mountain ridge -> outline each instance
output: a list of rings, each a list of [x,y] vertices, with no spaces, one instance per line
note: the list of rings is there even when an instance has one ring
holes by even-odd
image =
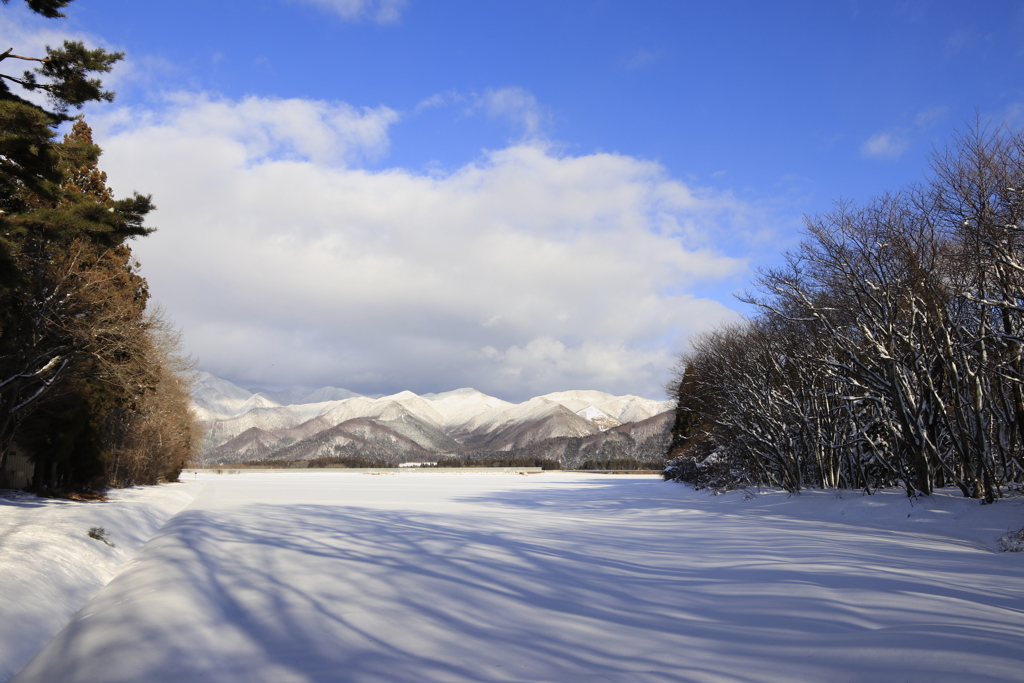
[[[468,387],[440,393],[419,395],[408,390],[374,399],[335,387],[325,387],[309,392],[286,390],[272,395],[287,400],[310,400],[305,403],[280,404],[267,392],[246,390],[209,373],[199,373],[193,393],[193,410],[208,430],[200,462],[209,464],[270,459],[293,460],[368,454],[387,461],[439,457],[470,457],[484,453],[512,453],[550,441],[569,444],[569,440],[584,438],[635,445],[632,436],[623,437],[621,427],[648,420],[673,409],[672,401],[656,401],[632,395],[618,396],[594,390],[577,390],[548,393],[517,404],[493,397]]]

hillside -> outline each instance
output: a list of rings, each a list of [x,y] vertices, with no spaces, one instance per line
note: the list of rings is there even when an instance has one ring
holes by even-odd
[[[663,455],[662,437],[667,435],[673,403],[632,396],[617,396],[597,391],[568,391],[543,395],[516,405],[469,388],[421,396],[409,391],[379,398],[364,397],[341,388],[325,387],[313,391],[251,392],[207,373],[201,373],[194,390],[194,409],[208,430],[201,460],[203,464],[256,461],[269,459],[294,461],[325,457],[358,455],[395,463],[449,457],[480,457],[497,453],[512,457],[529,453],[574,466],[580,453],[608,458],[631,458],[642,452],[652,459]]]

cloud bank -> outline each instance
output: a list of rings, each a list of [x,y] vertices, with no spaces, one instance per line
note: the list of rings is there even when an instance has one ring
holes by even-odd
[[[734,277],[746,269],[745,261],[719,252],[713,242],[743,222],[744,207],[729,197],[699,191],[669,177],[660,165],[617,154],[564,155],[540,143],[526,142],[489,152],[449,174],[420,173],[400,168],[369,172],[358,164],[387,152],[389,129],[400,117],[389,108],[359,109],[343,103],[254,98],[232,101],[179,93],[162,110],[109,110],[91,120],[106,154],[101,162],[118,194],[138,190],[154,194],[158,232],[134,244],[155,297],[184,329],[186,342],[204,369],[244,385],[341,386],[370,395],[408,389],[423,393],[469,386],[512,400],[574,387],[658,397],[672,357],[690,334],[736,315],[721,303],[687,294],[689,288]]]

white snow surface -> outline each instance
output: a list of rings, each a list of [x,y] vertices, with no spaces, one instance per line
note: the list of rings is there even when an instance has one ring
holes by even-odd
[[[596,407],[592,405],[588,406],[576,412],[576,414],[597,425],[603,431],[621,424],[619,421],[612,418]]]
[[[7,681],[25,665],[68,621],[84,604],[104,586],[157,531],[166,521],[189,503],[201,486],[198,482],[139,488],[110,491],[108,501],[84,502],[42,498],[16,491],[0,491],[0,681]],[[88,535],[92,527],[100,527],[106,532],[109,545]]]
[[[16,683],[95,681],[383,682],[410,681],[1019,681],[1024,667],[1024,553],[996,553],[996,538],[1024,524],[1024,498],[1008,499],[987,507],[947,492],[911,502],[899,491],[873,495],[827,492],[710,495],[648,476],[606,476],[554,472],[528,476],[418,471],[393,475],[301,471],[285,473],[199,474],[203,488],[187,508],[172,518],[15,678]],[[4,546],[4,605],[26,602],[9,584],[18,579],[28,589],[65,571],[72,577],[89,569],[80,561],[36,570],[10,559]],[[26,507],[4,535],[42,532]],[[40,615],[5,613],[1,622],[31,629]],[[9,669],[10,648],[3,637],[0,651]],[[82,517],[75,529],[95,523]]]

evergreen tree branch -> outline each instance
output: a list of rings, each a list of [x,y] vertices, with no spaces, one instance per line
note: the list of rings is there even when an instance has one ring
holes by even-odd
[[[59,11],[68,6],[73,0],[25,0],[30,10],[47,18],[64,18],[66,15]],[[5,5],[9,4],[10,0],[1,0]]]

